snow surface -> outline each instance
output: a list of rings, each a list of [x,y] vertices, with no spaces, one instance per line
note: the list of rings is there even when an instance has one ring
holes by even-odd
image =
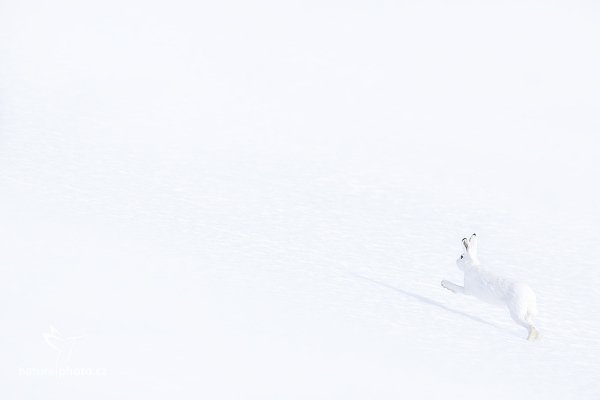
[[[563,1],[463,2],[308,1],[304,2],[220,2],[107,0],[102,2],[5,0],[0,3],[0,393],[2,399],[204,398],[209,399],[389,399],[393,398],[528,399],[599,399],[600,395],[600,215],[598,204],[600,108],[600,9],[596,3]],[[530,344],[506,311],[442,289],[440,280],[462,281],[454,261],[460,252],[460,238],[477,231],[482,264],[500,274],[527,282],[538,293],[540,341]],[[63,339],[75,337],[71,350],[56,350]],[[63,377],[51,375],[58,362]],[[67,361],[56,354],[71,351]]]

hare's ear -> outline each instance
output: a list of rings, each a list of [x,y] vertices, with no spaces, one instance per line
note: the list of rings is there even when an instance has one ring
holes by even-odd
[[[468,249],[471,253],[471,254],[476,255],[477,253],[477,236],[474,232],[474,234],[472,234],[469,240]]]
[[[462,241],[462,243],[467,251],[469,250],[469,240],[468,242],[467,238],[463,238]]]

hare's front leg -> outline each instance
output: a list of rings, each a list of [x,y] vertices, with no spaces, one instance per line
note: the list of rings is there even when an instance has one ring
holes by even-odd
[[[447,289],[455,293],[465,294],[464,293],[464,287],[460,286],[448,281],[444,280],[441,283],[442,286]]]

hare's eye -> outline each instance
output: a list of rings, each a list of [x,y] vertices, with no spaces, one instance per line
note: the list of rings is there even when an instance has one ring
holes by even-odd
[[[461,254],[460,259],[463,259],[464,257],[464,255],[462,255]]]

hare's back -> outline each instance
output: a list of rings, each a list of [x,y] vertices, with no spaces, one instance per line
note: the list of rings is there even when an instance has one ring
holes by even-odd
[[[509,296],[511,301],[516,305],[529,308],[536,305],[536,296],[534,292],[528,284],[521,282],[514,282],[510,288]]]
[[[511,280],[505,279],[483,268],[475,268],[465,273],[465,289],[467,293],[489,303],[497,304],[501,304],[505,302],[508,293],[513,282]]]

